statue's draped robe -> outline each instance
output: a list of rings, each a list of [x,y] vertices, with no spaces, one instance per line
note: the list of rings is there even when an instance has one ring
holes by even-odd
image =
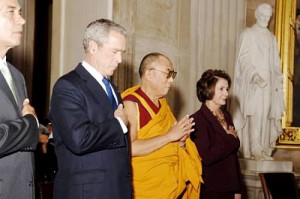
[[[235,69],[233,90],[230,109],[236,129],[241,142],[241,146],[240,151],[243,157],[248,158],[254,157],[258,158],[271,156],[272,151],[274,148],[278,135],[282,132],[281,121],[284,109],[284,104],[282,82],[282,74],[280,70],[280,60],[275,36],[266,28],[262,28],[255,25],[253,27],[244,29],[240,37],[238,51]],[[264,80],[260,82],[254,82],[253,77],[257,74]]]

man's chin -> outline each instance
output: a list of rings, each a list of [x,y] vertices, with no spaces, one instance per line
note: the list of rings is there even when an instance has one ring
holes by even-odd
[[[21,43],[20,40],[15,40],[11,42],[10,45],[11,48],[21,45],[19,44]]]
[[[114,74],[114,71],[118,68],[113,68],[110,72],[110,76]]]

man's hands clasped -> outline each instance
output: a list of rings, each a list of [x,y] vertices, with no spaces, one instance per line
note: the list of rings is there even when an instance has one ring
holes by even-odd
[[[194,119],[189,117],[189,115],[187,115],[177,122],[174,123],[170,129],[168,133],[167,133],[171,141],[179,141],[181,146],[184,145],[185,141],[190,135],[190,133],[194,131],[193,126],[195,125],[194,120]]]

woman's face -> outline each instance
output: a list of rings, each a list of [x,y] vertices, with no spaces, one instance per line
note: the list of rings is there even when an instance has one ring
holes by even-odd
[[[229,87],[228,82],[227,80],[222,78],[218,78],[218,80],[215,87],[215,93],[211,101],[216,105],[219,106],[225,105],[228,97],[228,93]]]

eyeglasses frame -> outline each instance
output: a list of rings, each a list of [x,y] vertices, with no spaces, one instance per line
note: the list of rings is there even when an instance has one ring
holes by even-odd
[[[175,78],[177,74],[177,72],[173,70],[169,70],[169,72],[164,71],[156,68],[151,68],[148,70],[156,70],[163,73],[167,74],[167,79],[171,78],[172,76],[172,79],[176,79]]]

